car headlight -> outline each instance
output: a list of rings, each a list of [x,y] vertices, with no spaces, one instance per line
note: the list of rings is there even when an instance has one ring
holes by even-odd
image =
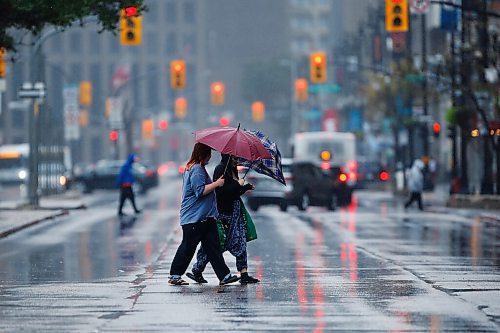
[[[27,177],[27,173],[26,170],[22,170],[18,172],[18,178],[22,180],[23,180]]]

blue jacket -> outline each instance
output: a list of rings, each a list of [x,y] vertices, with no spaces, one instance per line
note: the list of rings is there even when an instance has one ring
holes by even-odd
[[[132,184],[135,180],[132,171],[132,165],[135,159],[135,155],[130,153],[126,161],[122,167],[120,172],[117,178],[116,183],[119,187],[120,186],[124,183],[130,183]]]
[[[205,195],[203,195],[206,186],[212,182],[204,167],[199,164],[194,164],[191,169],[185,171],[183,176],[184,180],[182,191],[181,207],[180,212],[180,224],[183,225],[194,223],[196,223],[209,217],[217,218],[218,214],[216,202],[215,192],[212,191]]]

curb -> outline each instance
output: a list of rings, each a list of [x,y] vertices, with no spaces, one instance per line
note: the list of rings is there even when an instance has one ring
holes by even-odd
[[[0,232],[0,238],[2,238],[6,237],[11,234],[21,230],[37,224],[44,221],[69,214],[68,210],[62,210],[64,211],[58,213],[54,215],[48,216],[47,217],[32,221],[13,228],[2,232]]]

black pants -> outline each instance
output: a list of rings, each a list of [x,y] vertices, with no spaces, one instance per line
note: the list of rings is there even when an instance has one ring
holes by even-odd
[[[134,193],[132,189],[132,187],[128,186],[124,187],[120,187],[120,197],[118,213],[121,214],[125,200],[128,199],[131,201],[133,208],[135,212],[138,212],[138,210],[135,203],[135,198]]]
[[[421,192],[411,192],[411,195],[409,199],[405,204],[405,208],[409,207],[414,201],[417,201],[419,209],[423,211],[422,196]]]
[[[186,271],[195,253],[198,244],[201,243],[216,274],[221,281],[230,271],[225,262],[219,246],[218,232],[215,219],[208,219],[210,220],[184,225],[182,226],[183,234],[183,239],[177,250],[172,263],[170,271],[170,275],[183,275]]]

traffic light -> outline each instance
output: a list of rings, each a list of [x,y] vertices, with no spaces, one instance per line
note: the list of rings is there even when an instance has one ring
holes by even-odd
[[[385,0],[386,22],[386,32],[407,32],[409,28],[408,2],[409,0]]]
[[[172,89],[176,90],[183,89],[186,87],[186,65],[184,60],[172,60],[170,63],[171,85]]]
[[[153,140],[154,138],[154,123],[152,119],[144,119],[142,123],[142,136],[143,140]]]
[[[311,82],[316,83],[322,83],[326,82],[327,78],[327,57],[325,52],[315,52],[310,55],[310,78]]]
[[[175,116],[180,119],[182,119],[186,117],[187,111],[187,106],[188,104],[186,98],[182,97],[180,97],[176,99],[175,104]]]
[[[79,123],[82,128],[88,127],[89,121],[89,114],[88,110],[81,110],[79,114]]]
[[[219,106],[223,105],[224,103],[224,99],[225,87],[223,83],[221,82],[213,82],[211,85],[211,101],[212,105]]]
[[[118,139],[118,131],[114,130],[113,130],[109,132],[109,140],[113,142],[116,142]]]
[[[308,98],[308,83],[306,79],[300,78],[295,80],[295,100],[298,102],[306,102]]]
[[[230,125],[230,121],[229,117],[223,116],[222,115],[219,119],[219,125],[223,127],[228,126]]]
[[[438,138],[440,134],[441,128],[441,126],[439,122],[435,122],[432,124],[432,128],[433,136],[436,138]]]
[[[265,106],[263,102],[259,101],[254,101],[251,106],[252,112],[252,120],[255,122],[260,122],[264,121],[265,117]]]
[[[89,81],[81,81],[80,84],[80,93],[79,91],[80,97],[80,104],[83,105],[88,106],[92,104],[92,83]]]
[[[164,131],[168,129],[169,123],[167,120],[163,119],[158,122],[158,128],[162,131]]]
[[[132,46],[140,45],[142,41],[142,16],[136,16],[137,12],[137,8],[133,7],[127,7],[126,9],[122,9],[121,13],[120,24],[120,41],[121,45]]]
[[[4,78],[5,76],[6,71],[6,67],[5,58],[6,52],[5,48],[0,48],[0,78]]]

